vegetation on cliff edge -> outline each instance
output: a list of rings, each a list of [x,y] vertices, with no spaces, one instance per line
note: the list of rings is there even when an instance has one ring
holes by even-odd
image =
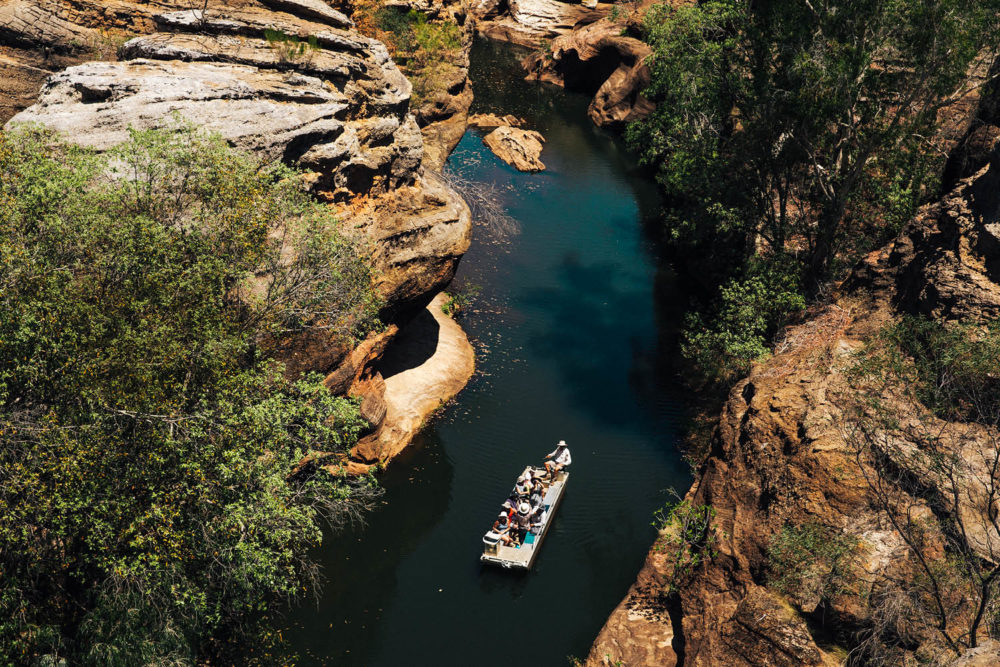
[[[664,223],[672,239],[702,258],[699,274],[716,295],[689,324],[687,352],[708,378],[725,382],[745,372],[783,323],[864,253],[888,241],[934,190],[944,160],[935,136],[942,110],[968,92],[967,73],[982,53],[995,54],[1000,3],[941,0],[747,2],[743,0],[712,0],[678,8],[669,2],[653,6],[644,19],[645,38],[653,49],[648,97],[657,104],[655,112],[628,127],[628,139],[655,173],[669,200]]]
[[[323,522],[338,526],[365,508],[378,491],[370,479],[349,479],[308,463],[311,451],[342,452],[352,445],[364,423],[354,402],[331,395],[316,376],[289,379],[266,352],[270,340],[314,328],[344,339],[363,334],[375,323],[369,272],[325,208],[310,202],[293,173],[227,147],[223,140],[180,126],[169,131],[133,132],[129,140],[103,156],[68,144],[38,129],[0,133],[0,662],[23,664],[48,656],[79,664],[188,664],[205,661],[229,639],[251,632],[273,602],[297,598],[316,584],[316,571],[306,551],[320,542]]]
[[[868,600],[869,616],[853,652],[859,663],[896,664],[914,644],[937,643],[956,656],[980,643],[984,637],[1000,637],[1000,515],[1000,386],[1000,326],[946,325],[918,317],[908,317],[880,332],[859,354],[851,375],[858,391],[856,411],[848,416],[847,435],[867,485],[872,505],[903,544],[905,554],[888,574],[874,581]],[[900,410],[901,404],[920,407],[914,412]]]

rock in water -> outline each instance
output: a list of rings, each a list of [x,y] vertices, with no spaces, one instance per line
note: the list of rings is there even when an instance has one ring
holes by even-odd
[[[468,126],[483,129],[493,129],[504,126],[517,127],[523,126],[524,121],[512,115],[507,115],[502,117],[491,113],[475,114],[469,117],[468,122]]]
[[[504,126],[491,131],[484,139],[484,143],[503,161],[521,171],[528,172],[537,172],[545,169],[544,163],[539,159],[543,148],[544,137],[538,132],[514,127]]]

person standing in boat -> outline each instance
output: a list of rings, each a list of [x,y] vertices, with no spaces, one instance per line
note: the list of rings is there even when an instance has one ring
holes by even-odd
[[[570,451],[566,442],[560,439],[555,450],[545,457],[544,465],[548,474],[550,479],[554,481],[559,472],[572,463]]]

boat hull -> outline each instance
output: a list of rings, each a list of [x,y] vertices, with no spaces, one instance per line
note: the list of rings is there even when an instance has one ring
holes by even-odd
[[[532,542],[523,544],[519,547],[487,544],[481,557],[482,562],[510,569],[528,570],[533,566],[545,537],[553,521],[555,513],[563,497],[569,473],[563,470],[548,487],[542,501],[545,508],[541,525]],[[529,466],[525,472],[538,470]]]

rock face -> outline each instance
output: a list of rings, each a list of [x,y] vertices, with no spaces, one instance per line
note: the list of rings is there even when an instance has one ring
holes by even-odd
[[[506,163],[521,171],[528,172],[535,172],[544,170],[545,166],[540,157],[543,147],[544,138],[539,132],[508,126],[499,126],[484,137],[484,142],[490,150]]]
[[[958,184],[938,203],[925,207],[889,247],[873,253],[857,267],[831,303],[815,312],[807,322],[789,329],[771,357],[755,366],[749,376],[732,389],[712,441],[712,448],[686,498],[694,505],[711,505],[717,513],[710,532],[717,554],[690,574],[678,577],[674,595],[665,586],[674,575],[671,562],[653,549],[635,585],[610,618],[590,651],[587,665],[736,665],[842,665],[848,650],[872,628],[874,615],[887,613],[878,606],[896,590],[918,590],[921,579],[907,546],[886,519],[870,486],[871,462],[859,458],[852,439],[849,416],[864,405],[849,375],[855,353],[881,329],[904,314],[922,313],[941,321],[989,322],[1000,316],[1000,165],[995,152],[991,164]],[[858,548],[845,567],[848,584],[824,601],[817,595],[781,593],[768,556],[774,537],[787,527],[823,525],[856,541]],[[984,426],[945,422],[929,413],[904,387],[879,389],[900,429],[884,435],[892,438],[892,451],[919,452],[926,442],[906,434],[922,430],[935,434],[937,446],[971,466],[1000,436]],[[892,498],[912,510],[916,521],[930,521],[937,503],[957,503],[959,513],[967,518],[983,513],[979,492],[964,475],[955,494],[933,466],[913,467],[912,460],[892,458],[899,476],[889,481]],[[906,646],[890,660],[894,664],[1000,664],[1000,648],[990,640],[960,656],[948,648],[936,628],[905,616]],[[942,561],[947,537],[936,523],[929,523],[921,546],[934,560]],[[993,558],[986,546],[999,536],[969,522],[965,540],[982,558]],[[949,614],[957,634],[970,611],[957,604]]]
[[[576,2],[565,2],[561,0],[477,0],[471,4],[470,11],[478,20],[477,30],[487,37],[534,48],[541,46],[543,41],[552,39],[571,30],[577,25],[595,21],[606,15],[611,7],[609,3],[600,8],[595,2],[589,6]]]
[[[397,60],[403,70],[414,82],[414,95],[411,99],[411,110],[424,136],[425,164],[436,170],[443,168],[446,159],[464,134],[469,110],[473,100],[473,92],[468,77],[470,51],[474,34],[474,21],[467,10],[465,0],[394,0],[383,5],[401,12],[412,10],[423,14],[431,25],[441,26],[449,24],[456,28],[461,46],[424,67],[419,66],[424,61],[420,58],[410,59],[411,53],[396,53]],[[359,9],[367,14],[359,19],[359,24],[373,36],[392,40],[393,36],[382,32],[371,15],[372,3],[366,3]],[[341,0],[338,5],[351,14],[357,10],[352,0]]]
[[[64,133],[80,144],[103,150],[125,139],[129,129],[167,126],[176,116],[218,133],[231,144],[306,170],[312,191],[338,208],[344,226],[370,253],[389,328],[354,350],[322,336],[289,340],[277,350],[291,371],[314,370],[329,373],[328,387],[353,392],[363,373],[389,346],[393,335],[449,283],[470,241],[471,215],[462,198],[424,166],[424,146],[420,128],[410,109],[412,87],[380,41],[357,34],[349,17],[321,0],[250,0],[209,2],[204,12],[180,0],[107,1],[87,0],[17,0],[0,7],[1,66],[23,85],[0,94],[5,109],[22,109],[9,123],[37,122]],[[369,419],[392,429],[393,436],[408,441],[418,424],[398,424],[367,403]],[[463,367],[443,398],[450,397],[469,378]],[[108,35],[113,35],[116,49],[94,49]],[[29,94],[33,81],[42,89]]]
[[[648,114],[654,106],[641,95],[651,79],[645,60],[652,52],[644,42],[629,35],[638,34],[637,27],[652,0],[643,0],[629,5],[628,15],[619,17],[620,6],[611,4],[561,2],[557,0],[511,0],[506,3],[488,0],[480,0],[469,9],[477,19],[477,30],[486,36],[534,48],[535,52],[524,60],[529,79],[560,85],[594,96],[588,112],[594,123],[601,126],[619,126]]]
[[[419,127],[408,112],[411,87],[381,43],[346,29],[351,20],[317,0],[244,2],[235,8],[211,3],[207,12],[175,9],[185,3],[158,3],[159,14],[144,3],[134,11],[158,31],[123,43],[119,62],[89,62],[71,67],[47,80],[34,105],[17,115],[11,122],[38,122],[72,136],[77,142],[102,150],[124,139],[130,126],[140,128],[164,125],[175,114],[220,134],[232,144],[313,172],[312,189],[333,201],[348,203],[361,198],[374,202],[371,219],[353,219],[354,227],[365,227],[376,247],[381,291],[387,302],[387,314],[416,313],[448,282],[468,244],[470,225],[468,210],[456,194],[422,171],[423,147]],[[64,5],[53,0],[33,7],[61,30],[25,33],[25,42],[63,35],[66,22],[56,10]],[[302,51],[265,39],[272,30],[318,45]],[[379,212],[392,208],[402,187],[417,204],[383,219]],[[23,17],[28,6],[20,1],[16,8]],[[433,212],[419,206],[424,201],[431,203]],[[97,14],[97,8],[84,2],[84,7]],[[133,6],[120,2],[122,13]],[[397,268],[407,266],[405,277]],[[59,40],[51,48],[63,48]]]
[[[640,40],[623,34],[623,26],[619,23],[605,18],[590,24],[581,26],[556,38],[552,43],[548,52],[537,52],[525,60],[524,65],[529,73],[527,78],[553,83],[594,96],[588,110],[591,121],[600,126],[619,126],[647,115],[655,107],[641,94],[650,82],[650,73],[645,61],[651,54],[651,48]]]

